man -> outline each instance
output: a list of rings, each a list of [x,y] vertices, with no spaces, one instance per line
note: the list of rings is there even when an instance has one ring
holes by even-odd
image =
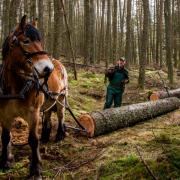
[[[107,88],[106,101],[104,107],[104,109],[110,108],[114,101],[114,107],[120,107],[122,102],[122,97],[125,87],[125,83],[126,85],[129,81],[128,72],[124,67],[126,63],[126,61],[124,57],[121,57],[118,61],[117,59],[116,65],[112,68],[110,68],[106,71],[105,76],[106,78],[107,76],[109,80],[109,84]]]

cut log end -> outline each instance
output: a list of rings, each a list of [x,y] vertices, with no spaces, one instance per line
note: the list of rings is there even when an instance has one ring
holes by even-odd
[[[149,98],[150,101],[156,101],[160,99],[159,95],[160,94],[155,92],[151,94]]]
[[[161,99],[172,97],[175,97],[180,98],[180,88],[176,89],[163,91],[154,92],[148,96],[149,100],[154,101]]]
[[[81,125],[85,128],[86,128],[87,132],[87,136],[89,137],[93,137],[94,136],[95,126],[93,118],[88,114],[84,114],[80,116],[79,121]]]

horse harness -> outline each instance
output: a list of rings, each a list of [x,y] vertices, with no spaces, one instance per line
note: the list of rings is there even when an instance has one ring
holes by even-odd
[[[28,77],[24,84],[24,85],[19,93],[19,94],[14,95],[10,94],[4,94],[3,91],[3,73],[4,69],[6,69],[4,62],[1,66],[0,71],[0,100],[7,100],[12,99],[25,100],[27,92],[31,89],[33,85],[35,86],[39,93],[39,91],[42,91],[45,95],[45,97],[54,100],[54,102],[46,111],[50,110],[53,106],[57,103],[66,108],[74,119],[81,129],[75,127],[67,126],[67,128],[69,128],[73,129],[77,131],[81,131],[87,133],[87,131],[79,122],[73,113],[67,101],[66,96],[66,92],[65,94],[66,89],[62,89],[62,91],[58,93],[49,91],[47,83],[48,77],[44,77],[44,83],[42,84],[40,83],[39,76],[38,72],[35,67],[33,67],[34,71],[33,70],[33,74],[34,75],[22,73],[27,77]],[[25,32],[19,32],[18,34],[14,33],[13,34],[13,41],[11,47],[15,44],[19,46],[22,52],[25,57],[26,63],[31,64],[29,65],[33,66],[32,59],[33,56],[40,55],[49,54],[45,51],[29,52],[28,52],[24,50],[19,41],[17,37],[24,33]],[[65,104],[63,104],[57,99],[54,97],[64,95],[65,97]],[[7,70],[11,70],[13,69],[9,69]]]
[[[4,94],[3,91],[3,83],[4,79],[3,78],[4,74],[4,70],[12,71],[13,73],[14,69],[9,69],[5,67],[5,63],[2,63],[1,67],[0,68],[0,99],[16,99],[23,100],[25,99],[25,95],[31,88],[34,85],[38,91],[39,92],[40,90],[46,93],[47,95],[48,91],[47,90],[48,88],[47,83],[48,77],[44,77],[44,82],[41,86],[39,79],[39,74],[36,68],[34,66],[33,69],[33,74],[18,73],[27,77],[27,79],[25,81],[24,85],[19,93],[19,94],[14,95],[10,94]],[[10,44],[10,46],[12,49],[14,45],[19,46],[25,58],[25,63],[27,63],[32,66],[33,66],[32,57],[38,55],[47,55],[48,53],[44,51],[29,52],[23,49],[23,48],[18,39],[18,36],[25,33],[22,31],[16,34],[16,32],[13,32],[12,39],[12,44]],[[47,88],[45,88],[44,84],[45,86],[46,84]]]

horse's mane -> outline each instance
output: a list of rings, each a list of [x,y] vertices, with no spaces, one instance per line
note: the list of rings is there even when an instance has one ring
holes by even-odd
[[[41,41],[41,35],[39,31],[32,25],[31,24],[27,24],[24,29],[24,35],[29,38],[30,38],[31,41]],[[8,53],[10,48],[9,41],[9,35],[5,40],[2,47],[2,57],[4,61],[5,59],[5,58],[7,54]]]
[[[26,25],[24,33],[26,37],[30,38],[31,41],[41,41],[41,34],[40,33],[33,25],[29,24],[27,25]]]
[[[9,50],[9,45],[8,38],[7,36],[4,42],[3,41],[2,50],[2,60],[4,60]]]

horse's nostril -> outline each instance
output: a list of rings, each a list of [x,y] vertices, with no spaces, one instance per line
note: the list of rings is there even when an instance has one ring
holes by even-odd
[[[45,76],[46,75],[50,75],[50,74],[52,71],[53,70],[49,67],[47,65],[44,69]]]

